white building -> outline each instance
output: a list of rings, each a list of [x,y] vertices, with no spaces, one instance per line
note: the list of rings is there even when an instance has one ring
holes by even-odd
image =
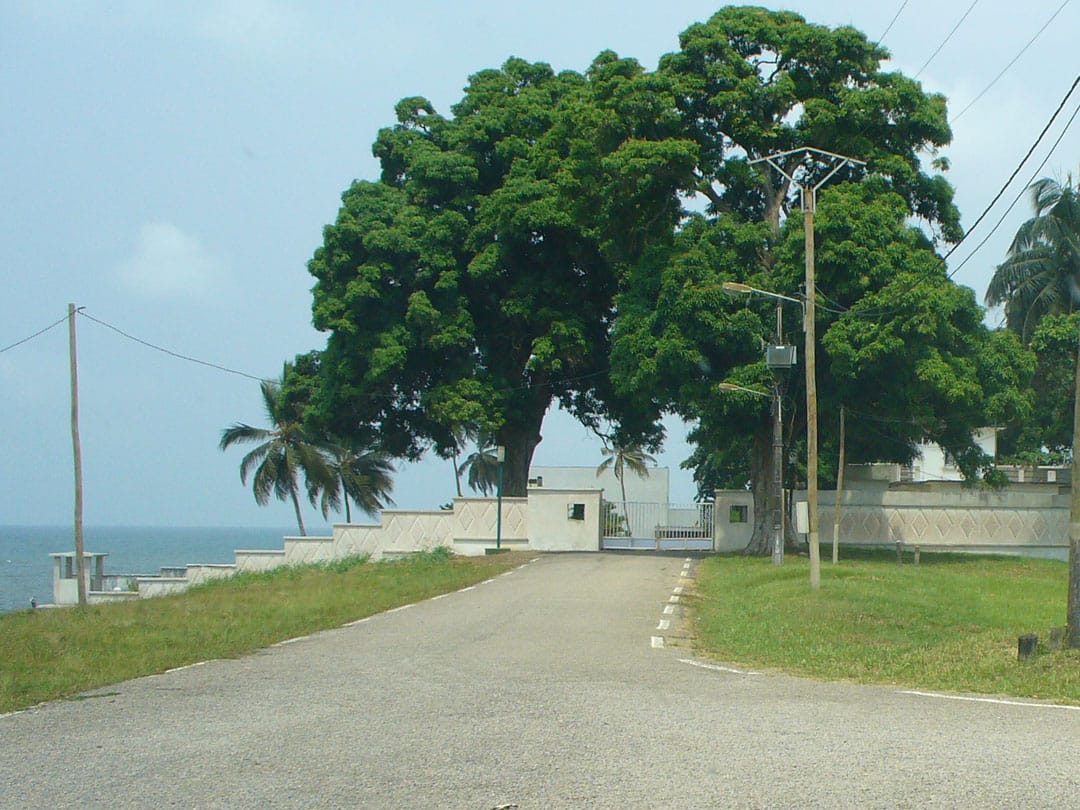
[[[529,473],[529,486],[570,490],[603,489],[605,499],[612,502],[622,500],[622,487],[610,466],[597,476],[597,467],[550,467],[532,466]],[[643,502],[665,504],[669,502],[670,469],[666,467],[648,467],[648,477],[641,477],[627,468],[624,477],[626,500],[630,502]]]

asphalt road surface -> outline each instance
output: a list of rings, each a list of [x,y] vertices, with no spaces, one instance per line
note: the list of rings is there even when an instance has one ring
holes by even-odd
[[[823,683],[720,666],[694,659],[681,622],[683,599],[692,590],[695,561],[679,555],[606,554],[549,555],[482,585],[282,645],[242,659],[212,662],[112,686],[84,700],[49,704],[0,718],[0,808],[471,808],[995,808],[1080,808],[1080,710],[1021,701],[959,699],[892,688]]]

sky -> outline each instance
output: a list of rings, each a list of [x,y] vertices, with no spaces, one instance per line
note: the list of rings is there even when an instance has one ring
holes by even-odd
[[[326,343],[311,325],[309,260],[351,180],[378,177],[370,147],[379,128],[393,124],[393,104],[404,96],[422,95],[447,114],[471,74],[516,56],[582,72],[599,52],[608,48],[652,68],[689,24],[707,19],[721,4],[696,0],[561,0],[518,4],[503,0],[302,2],[287,0],[194,0],[187,2],[8,0],[0,5],[0,128],[2,139],[0,241],[0,525],[65,525],[73,521],[73,484],[67,328],[63,323],[12,349],[7,347],[65,318],[68,302],[86,309],[76,322],[86,525],[292,526],[290,505],[259,507],[239,479],[240,450],[219,451],[220,430],[234,422],[266,425],[256,378],[278,376],[285,360]],[[970,227],[1024,157],[1080,72],[1074,37],[1080,29],[1080,1],[886,0],[877,3],[809,1],[768,6],[795,10],[814,23],[853,25],[892,51],[890,65],[949,98],[954,140],[944,151],[965,227]],[[980,299],[1016,228],[1031,215],[1026,196],[1005,216],[1005,210],[1032,178],[1080,170],[1080,123],[1065,127],[1080,102],[1078,89],[989,216],[949,260],[957,282],[972,287]],[[594,466],[601,461],[601,441],[559,411],[547,416],[534,464]],[[437,508],[455,495],[451,464],[434,458],[398,468],[394,497],[400,508]],[[672,501],[693,499],[691,474],[678,468],[689,452],[682,424],[669,419],[669,438],[658,463],[672,468]],[[309,508],[308,523],[323,522]]]

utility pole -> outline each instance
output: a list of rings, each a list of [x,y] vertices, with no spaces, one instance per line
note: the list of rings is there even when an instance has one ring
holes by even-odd
[[[782,404],[779,380],[774,380],[773,387],[773,400],[775,415],[773,437],[774,471],[774,496],[775,502],[773,547],[772,552],[772,564],[777,565],[783,564],[784,550],[783,466]]]
[[[772,399],[773,431],[773,486],[774,492],[772,561],[776,566],[783,563],[783,549],[785,534],[785,518],[783,484],[783,447],[782,392],[778,370],[790,368],[795,362],[795,348],[783,343],[782,303],[786,301],[802,307],[803,301],[736,282],[724,282],[722,288],[726,293],[739,294],[757,294],[776,299],[776,342],[766,349],[766,364],[773,373]],[[740,390],[764,396],[761,392],[728,383],[719,383],[719,390]]]
[[[75,317],[77,310],[73,303],[68,304],[71,411],[71,429],[73,448],[74,476],[75,484],[74,519],[75,548],[78,600],[80,605],[87,605],[87,589],[83,531],[83,493],[81,451],[79,432],[78,382]]]
[[[799,190],[804,217],[805,253],[805,357],[806,381],[807,461],[808,541],[810,553],[810,583],[812,589],[820,589],[820,552],[818,530],[818,482],[817,405],[816,365],[814,218],[817,191],[838,171],[846,164],[866,165],[862,161],[811,147],[805,147],[774,154],[750,161],[751,165],[765,161]],[[799,165],[804,165],[807,158],[824,162],[831,167],[817,183],[807,184],[788,171],[779,161],[794,157]]]
[[[1076,374],[1076,392],[1074,398],[1074,420],[1072,450],[1072,470],[1069,531],[1069,572],[1068,581],[1066,643],[1069,648],[1080,648],[1080,461],[1077,456],[1080,451],[1080,343],[1078,343]]]
[[[841,504],[843,488],[845,459],[845,441],[846,437],[845,424],[845,407],[841,404],[840,413],[840,440],[838,470],[833,531],[832,562],[838,563],[838,546],[841,517]]]

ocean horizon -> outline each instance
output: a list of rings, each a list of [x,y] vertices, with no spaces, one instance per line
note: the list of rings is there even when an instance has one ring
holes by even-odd
[[[298,534],[296,527],[230,527],[84,526],[84,551],[105,554],[105,574],[156,575],[164,567],[177,567],[197,563],[222,564],[233,563],[235,549],[282,549],[284,537]],[[0,613],[29,608],[33,599],[40,605],[53,603],[51,553],[74,551],[74,528],[70,526],[13,526],[0,526]],[[309,535],[330,535],[330,527],[320,526],[309,529]]]

